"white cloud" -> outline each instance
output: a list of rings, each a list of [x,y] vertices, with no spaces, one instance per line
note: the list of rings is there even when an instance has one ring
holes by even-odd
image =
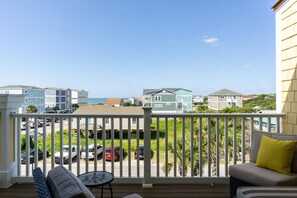
[[[243,65],[243,68],[247,69],[253,66],[251,65],[253,64],[248,64],[250,63]]]
[[[212,46],[216,46],[220,45],[220,42],[218,38],[214,37],[205,36],[202,40],[203,42]]]

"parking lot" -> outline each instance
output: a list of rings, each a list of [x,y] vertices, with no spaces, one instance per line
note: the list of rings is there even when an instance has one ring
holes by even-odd
[[[77,174],[77,165],[79,164],[80,168],[80,173],[83,173],[87,171],[86,166],[87,168],[87,161],[83,159],[80,159],[79,163],[77,163],[77,159],[73,159],[73,161],[71,165],[72,172],[76,174]],[[129,177],[129,168],[128,163],[129,161],[127,157],[122,161],[122,169],[123,177]],[[131,159],[131,167],[130,171],[131,173],[131,177],[137,177],[137,160],[135,159]],[[115,177],[120,177],[120,163],[121,162],[118,161],[114,162],[114,172]],[[88,163],[88,171],[93,171],[95,170],[94,165],[95,160],[89,160]],[[103,170],[103,159],[100,159],[96,161],[97,166],[97,170]],[[111,167],[112,162],[110,161],[105,161],[106,172],[107,171],[112,172],[112,165]],[[46,167],[47,171],[51,169],[51,160],[52,160],[51,156],[46,159]],[[140,176],[143,176],[143,160],[139,160],[139,172]],[[22,164],[21,167],[21,173],[22,175],[26,175],[26,164]],[[43,168],[43,160],[39,160],[41,161],[38,161],[38,165],[42,170]],[[156,173],[156,167],[154,164],[152,167],[152,171]],[[32,164],[31,164],[29,168],[29,171],[31,175]],[[69,169],[69,164],[62,165]],[[56,167],[60,164],[55,164]],[[34,163],[33,165],[33,169],[35,167]]]

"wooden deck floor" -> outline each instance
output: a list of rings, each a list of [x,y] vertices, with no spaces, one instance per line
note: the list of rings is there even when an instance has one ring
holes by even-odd
[[[129,184],[113,184],[112,186],[114,194],[113,198],[120,198],[130,194],[137,193],[145,198],[176,198],[197,197],[201,197],[205,198],[210,197],[214,198],[229,197],[229,186],[214,186],[216,187],[193,185],[186,184],[176,185],[177,184],[172,185],[162,184],[156,185],[152,188],[146,189],[142,188],[141,185]],[[16,184],[8,189],[0,189],[0,198],[14,198],[16,197],[29,198],[37,197],[35,195],[34,185],[29,183],[24,184]],[[96,197],[100,197],[101,189],[93,189],[92,192]],[[110,197],[110,193],[107,189],[104,192],[104,197]]]

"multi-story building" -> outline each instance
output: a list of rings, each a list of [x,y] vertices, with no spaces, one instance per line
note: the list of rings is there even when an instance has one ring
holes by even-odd
[[[192,111],[192,91],[186,89],[178,88],[163,88],[159,89],[144,89],[143,92],[143,105],[146,106],[150,106],[152,107],[152,111],[158,113],[182,113]]]
[[[72,89],[71,92],[71,101],[72,105],[75,104],[81,105],[85,105],[88,104],[88,92],[84,90],[78,90]]]
[[[129,102],[133,105],[140,106],[142,106],[142,100],[139,98],[134,97],[130,97],[128,101]]]
[[[46,111],[51,111],[55,110],[59,112],[64,112],[71,111],[72,106],[71,103],[71,89],[53,88],[45,88],[45,105]]]
[[[276,94],[277,98],[276,99],[277,105],[276,110],[285,114],[286,116],[282,119],[283,123],[283,131],[286,133],[297,133],[297,77],[296,73],[297,67],[297,0],[279,0],[273,7],[275,12],[276,30]]]
[[[227,107],[242,107],[242,98],[241,94],[227,89],[222,89],[220,90],[215,92],[208,95],[208,108],[214,110],[219,110],[223,109]]]
[[[20,110],[21,113],[25,113],[27,112],[26,109],[29,105],[32,105],[36,107],[38,113],[44,112],[45,108],[45,96],[44,89],[37,87],[33,86],[15,85],[10,85],[6,86],[0,87],[0,94],[6,94],[23,95],[24,97],[24,101]]]
[[[195,95],[194,97],[193,95],[192,101],[193,105],[202,105],[204,101],[203,96],[199,95]]]

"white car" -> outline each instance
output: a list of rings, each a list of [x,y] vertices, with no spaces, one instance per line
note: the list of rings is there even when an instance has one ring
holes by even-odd
[[[35,137],[35,131],[30,131],[29,134],[31,137]],[[38,137],[43,136],[43,133],[39,131],[37,131],[37,135]]]
[[[69,148],[70,149],[68,145],[64,145],[62,150],[63,152],[62,154],[63,158],[63,162],[65,163],[69,163]],[[78,153],[77,146],[72,146],[71,149],[71,155],[70,157],[73,159],[77,157],[77,151]],[[59,151],[57,152],[56,152],[54,156],[55,156],[55,163],[60,164],[61,164],[61,158],[60,160],[61,155]]]
[[[95,153],[95,148],[94,144],[90,144],[92,145],[89,145],[88,150],[88,159],[94,159]],[[103,146],[101,145],[97,145],[97,154],[98,158],[99,156],[103,151]],[[86,157],[87,151],[86,153],[87,149],[85,148],[83,148],[81,156],[82,159],[86,159],[87,155]]]
[[[27,122],[23,121],[21,123],[21,130],[26,130],[26,123]]]

